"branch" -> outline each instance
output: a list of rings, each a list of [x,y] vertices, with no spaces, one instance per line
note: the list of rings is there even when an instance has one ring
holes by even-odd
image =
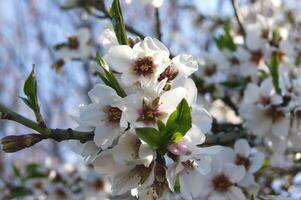
[[[238,3],[237,0],[231,0],[232,7],[235,15],[235,17],[237,21],[241,32],[245,39],[246,34],[245,30],[243,26],[243,19],[239,11]]]
[[[102,15],[101,16],[94,13],[90,13],[90,14],[99,19],[107,19],[111,20],[112,19],[109,13],[106,9],[104,9],[96,8],[104,14]],[[125,27],[127,31],[141,38],[142,39],[146,38],[145,37],[145,35],[138,31],[136,29],[129,25],[125,23]]]
[[[76,131],[70,128],[66,129],[54,129],[42,127],[37,123],[11,110],[0,103],[0,119],[9,120],[14,121],[40,133],[41,134],[34,133],[23,135],[12,135],[4,137],[1,141],[1,143],[3,146],[3,150],[8,153],[15,152],[32,146],[44,140],[52,139],[58,142],[69,140],[76,140],[82,143],[88,142],[93,140],[94,136],[94,131],[86,132]],[[206,139],[205,145],[223,144],[234,141],[238,138],[245,136],[246,132],[242,129],[241,125],[225,124],[213,124],[212,132],[219,132],[218,134],[208,135]]]
[[[24,135],[7,136],[1,140],[1,144],[9,148],[9,149],[2,148],[8,152],[14,152],[25,148],[30,147],[43,140],[48,139],[52,139],[58,142],[66,140],[77,140],[83,143],[93,140],[94,136],[94,131],[86,132],[76,131],[70,128],[68,129],[53,129],[44,127],[37,123],[11,110],[0,103],[0,119],[14,121],[40,133],[41,134],[34,134],[36,133]]]
[[[159,8],[155,8],[155,21],[156,19],[155,23],[156,29],[156,33],[158,40],[160,40],[161,42],[162,37],[161,28],[161,24],[160,17]]]

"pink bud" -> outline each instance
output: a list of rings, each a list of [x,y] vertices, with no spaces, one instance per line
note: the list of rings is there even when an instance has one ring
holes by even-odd
[[[177,143],[169,145],[168,145],[167,149],[172,153],[175,155],[181,156],[182,155],[187,155],[188,152],[190,152],[186,144],[186,141],[182,139],[183,140],[181,140]]]

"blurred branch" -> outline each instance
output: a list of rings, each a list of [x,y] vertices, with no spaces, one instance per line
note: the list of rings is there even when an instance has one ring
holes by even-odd
[[[19,114],[11,110],[0,103],[0,110],[1,114],[0,119],[11,120],[19,123],[38,132],[39,134],[34,133],[23,135],[13,135],[7,136],[1,139],[1,143],[5,152],[14,152],[30,147],[43,140],[50,139],[60,142],[66,140],[77,140],[83,143],[88,141],[92,141],[94,137],[94,131],[86,132],[76,131],[70,128],[66,129],[53,129],[42,127],[37,123],[31,120],[26,118]],[[246,133],[241,127],[241,125],[225,124],[213,124],[213,131],[223,130],[223,132],[216,134],[212,135],[208,135],[206,139],[205,145],[221,144],[230,142],[234,141],[238,138],[243,137]],[[230,131],[230,133],[226,133],[226,131]]]
[[[246,36],[246,34],[243,24],[243,19],[239,11],[238,3],[237,0],[231,0],[231,2],[235,16],[235,17],[237,21],[241,32],[244,37]]]
[[[159,8],[155,8],[155,24],[156,30],[155,28],[157,37],[161,42],[162,37],[161,28],[161,24],[160,17]]]

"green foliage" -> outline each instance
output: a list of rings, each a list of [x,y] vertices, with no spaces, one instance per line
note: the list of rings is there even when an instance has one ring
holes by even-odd
[[[103,74],[99,72],[97,72],[97,74],[102,80],[106,85],[114,89],[119,96],[124,97],[126,96],[126,94],[122,87],[121,87],[113,73],[110,69],[108,65],[99,53],[97,51],[96,58],[97,62],[102,68],[105,74]]]
[[[229,20],[225,20],[223,24],[224,29],[224,33],[220,35],[219,36],[214,38],[218,48],[221,50],[227,49],[228,50],[232,51],[236,51],[237,47],[233,40],[233,38],[231,32],[231,21]]]
[[[279,59],[277,53],[273,53],[270,63],[268,63],[268,67],[269,67],[270,74],[272,78],[275,89],[278,94],[281,94],[281,90],[279,86],[279,63],[280,65]]]
[[[248,79],[247,81],[245,78],[239,78],[241,79],[234,80],[230,80],[222,82],[221,85],[227,88],[232,89],[244,89],[248,83]]]
[[[160,148],[161,142],[161,137],[159,131],[154,128],[146,127],[144,128],[136,128],[136,133],[138,137],[149,145],[152,149],[156,149]]]
[[[191,109],[188,104],[188,103],[184,98],[178,105],[176,109],[170,116],[168,120],[166,125],[167,133],[168,137],[171,132],[172,143],[173,142],[174,143],[179,141],[186,133],[191,127],[192,126]]]
[[[112,22],[116,36],[118,40],[119,44],[124,45],[128,45],[128,38],[127,36],[124,22],[123,17],[120,1],[121,0],[113,0],[112,5],[109,12],[111,17]]]
[[[153,149],[158,149],[160,153],[164,153],[168,144],[176,143],[183,138],[192,125],[191,110],[186,100],[184,98],[178,105],[176,109],[170,116],[166,124],[165,124],[160,120],[157,121],[158,130],[154,128],[136,128],[136,132],[139,138],[144,141]]]
[[[23,90],[27,98],[21,98],[33,111],[37,110],[38,106],[39,107],[38,103],[37,94],[37,83],[35,73],[35,69],[33,65],[33,68],[30,74],[26,80],[24,85]]]
[[[10,194],[4,197],[4,200],[10,200],[18,198],[27,196],[32,194],[32,191],[27,188],[22,186],[18,186],[18,187],[11,188]]]

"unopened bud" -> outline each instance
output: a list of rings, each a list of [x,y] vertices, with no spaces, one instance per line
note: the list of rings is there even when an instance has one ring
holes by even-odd
[[[2,138],[0,143],[4,152],[11,153],[16,152],[28,147],[32,146],[43,139],[41,137],[39,134],[28,134],[26,135],[13,135]]]

